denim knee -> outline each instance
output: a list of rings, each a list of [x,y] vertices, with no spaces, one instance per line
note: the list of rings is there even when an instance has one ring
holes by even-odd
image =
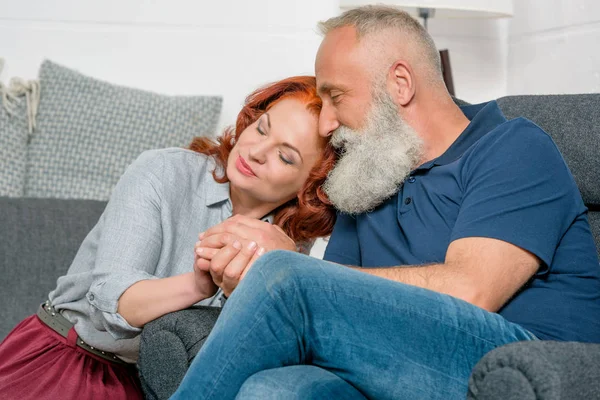
[[[237,395],[235,400],[261,400],[266,399],[275,400],[279,399],[284,400],[292,400],[291,393],[290,393],[281,389],[275,382],[263,378],[260,372],[251,376],[245,381]]]
[[[258,274],[263,281],[269,290],[279,289],[282,286],[287,286],[296,280],[296,266],[300,263],[304,262],[302,255],[294,252],[282,250],[274,250],[267,253],[259,258],[251,268],[246,278],[250,277],[252,273],[255,278]]]
[[[308,399],[319,400],[342,399],[367,400],[360,392],[350,384],[331,372],[312,365],[295,365],[260,371],[251,376],[245,381],[237,395],[236,400],[261,400],[265,399],[274,400],[301,400]]]

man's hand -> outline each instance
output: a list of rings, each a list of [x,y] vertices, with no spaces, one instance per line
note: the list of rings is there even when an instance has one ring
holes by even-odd
[[[248,242],[253,241],[263,248],[267,251],[278,249],[296,251],[296,246],[293,240],[287,236],[279,226],[241,215],[236,215],[209,229],[201,234],[200,238],[203,248],[210,248],[219,249],[226,245],[231,244],[236,240]]]

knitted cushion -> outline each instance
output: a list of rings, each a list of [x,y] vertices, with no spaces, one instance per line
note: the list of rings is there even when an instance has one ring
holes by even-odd
[[[41,94],[36,128],[29,147],[28,168],[25,195],[32,197],[74,198],[104,200],[109,198],[111,190],[128,165],[141,153],[149,148],[186,147],[194,136],[214,134],[221,108],[222,98],[214,96],[168,96],[114,85],[91,78],[46,60],[41,67],[39,75]]]
[[[24,98],[19,98],[18,102],[7,99],[3,103],[1,97],[0,99],[0,196],[20,197],[24,193],[26,169],[28,130],[26,112],[26,103]],[[8,111],[9,106],[12,111],[12,116]]]
[[[170,313],[163,316],[145,325],[141,335],[138,365],[139,376],[146,400],[158,400],[170,398],[181,382],[192,361],[204,343],[209,334],[212,330],[221,311],[218,307],[196,306],[191,308]]]
[[[598,399],[600,391],[600,344],[592,343],[564,342],[535,340],[510,343],[495,349],[485,355],[475,366],[469,379],[468,400],[550,400],[575,399]]]
[[[584,202],[596,210],[600,204],[600,94],[579,94],[575,95],[534,95],[510,96],[498,99],[498,103],[505,116],[510,119],[520,116],[526,117],[536,123],[548,133],[557,145],[572,173],[582,195]]]

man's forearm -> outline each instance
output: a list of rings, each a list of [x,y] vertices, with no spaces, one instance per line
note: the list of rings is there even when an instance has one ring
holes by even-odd
[[[536,255],[513,244],[496,239],[481,237],[470,237],[455,240],[449,244],[444,263],[419,266],[402,266],[386,268],[359,268],[360,271],[395,281],[404,283],[443,293],[466,301],[479,307],[492,312],[496,312],[522,288],[540,267],[541,261]]]
[[[402,266],[379,268],[368,268],[352,267],[362,272],[399,282],[420,287],[449,295],[466,301],[483,308],[488,308],[481,304],[477,290],[477,285],[472,280],[472,278],[463,273],[459,268],[446,264],[430,264],[419,266]]]

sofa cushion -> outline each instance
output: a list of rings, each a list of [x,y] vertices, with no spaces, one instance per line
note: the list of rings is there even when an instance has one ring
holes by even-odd
[[[169,313],[145,325],[140,340],[140,355],[137,363],[140,379],[146,400],[156,400],[169,399],[178,387],[191,363],[212,330],[221,311],[220,307],[196,306],[191,308]]]
[[[71,200],[14,198],[0,197],[0,288],[0,303],[2,307],[0,322],[0,342],[13,327],[24,318],[34,313],[41,302],[46,300],[49,292],[55,288],[57,278],[65,273],[70,265],[82,241],[98,220],[105,207],[105,202],[89,200]]]
[[[510,343],[495,349],[485,355],[475,366],[469,379],[468,400],[547,400],[572,399],[597,399],[600,392],[600,344],[592,343],[564,342],[535,340]]]
[[[584,202],[596,209],[600,206],[600,163],[599,159],[600,139],[600,94],[579,94],[575,95],[528,95],[503,97],[497,100],[498,104],[505,115],[509,119],[521,116],[528,118],[545,130],[553,138],[571,171],[582,195]]]
[[[28,131],[26,112],[26,100],[22,97],[15,101],[6,98],[3,105],[2,96],[2,88],[0,88],[0,196],[9,196],[14,197],[23,196],[25,184]],[[11,113],[7,112],[10,107]]]
[[[37,122],[38,128],[34,133],[29,147],[28,170],[25,195],[32,197],[72,198],[107,200],[112,189],[126,168],[139,154],[148,149],[170,147],[186,147],[194,136],[214,134],[220,113],[222,98],[215,96],[169,96],[118,86],[91,78],[49,61],[45,61],[41,67],[39,77],[41,93]]]

